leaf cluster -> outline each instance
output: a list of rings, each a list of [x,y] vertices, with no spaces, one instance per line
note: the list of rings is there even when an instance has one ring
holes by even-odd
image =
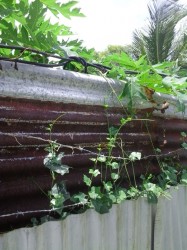
[[[132,152],[128,155],[124,150],[123,142],[120,138],[120,132],[122,128],[132,121],[131,117],[121,118],[120,125],[117,127],[109,126],[106,148],[101,147],[101,145],[98,146],[98,153],[96,157],[90,159],[93,165],[89,169],[88,173],[83,175],[83,181],[88,190],[84,192],[78,192],[72,195],[67,190],[64,181],[56,182],[56,177],[53,172],[62,175],[69,173],[69,167],[63,164],[62,161],[64,154],[58,152],[60,148],[59,144],[51,141],[49,145],[46,149],[48,153],[44,160],[44,165],[51,170],[55,183],[49,193],[50,202],[53,209],[63,218],[65,205],[64,205],[66,201],[71,202],[73,207],[79,206],[78,212],[83,212],[89,208],[94,208],[97,212],[101,214],[109,212],[113,204],[118,204],[125,200],[132,199],[136,199],[140,197],[145,197],[149,203],[157,203],[158,199],[161,195],[170,198],[170,196],[167,192],[171,186],[176,186],[179,184],[187,184],[187,170],[180,166],[179,162],[171,158],[166,158],[159,162],[161,171],[159,175],[146,174],[148,175],[141,175],[138,184],[134,169],[134,163],[141,160],[142,156],[140,152]],[[181,132],[182,146],[183,150],[187,149],[185,140],[187,136],[186,132]],[[121,149],[121,155],[124,157],[115,157],[113,150],[116,148]],[[133,171],[133,178],[130,176],[128,168],[129,164],[130,164]],[[51,133],[54,123],[52,123],[47,129]],[[162,151],[159,149],[155,149],[155,152],[159,155]],[[128,184],[128,188],[124,186],[124,181]]]
[[[177,110],[180,112],[185,112],[185,103],[187,91],[187,77],[181,77],[177,75],[180,70],[180,68],[176,62],[169,62],[169,61],[152,65],[147,61],[147,57],[143,56],[136,60],[133,59],[125,53],[123,52],[119,54],[112,54],[103,59],[102,63],[112,68],[108,71],[107,76],[113,78],[120,80],[124,83],[124,87],[118,99],[126,99],[128,109],[132,112],[135,108],[137,106],[144,102],[148,102],[155,103],[153,97],[146,93],[152,92],[151,93],[157,92],[166,94],[173,95],[177,98]]]
[[[79,17],[84,16],[80,11],[80,9],[76,8],[77,1],[70,1],[66,3],[62,3],[56,0],[53,1],[49,0],[31,0],[33,1],[25,0],[18,1],[14,0],[0,0],[0,43],[10,45],[17,45],[36,49],[61,55],[66,55],[65,45],[67,46],[77,45],[77,41],[72,42],[68,45],[68,41],[66,42],[63,38],[72,34],[70,28],[63,24],[60,24],[58,21],[64,18],[70,18],[75,16]],[[13,50],[8,51],[4,49],[0,49],[0,55],[12,57],[23,58],[27,60],[30,60],[39,62],[44,60],[43,57],[37,55],[22,51],[21,53]],[[57,20],[55,24],[50,20],[53,17]]]
[[[180,54],[185,50],[186,44],[185,24],[183,29],[181,26],[178,30],[177,27],[180,23],[187,15],[187,9],[183,6],[178,3],[179,0],[171,1],[151,0],[148,6],[149,16],[148,25],[143,29],[134,31],[133,47],[135,56],[146,55],[150,63],[155,64],[168,60],[172,61],[173,60],[180,59]]]

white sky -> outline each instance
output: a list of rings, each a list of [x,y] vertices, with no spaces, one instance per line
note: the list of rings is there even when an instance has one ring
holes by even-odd
[[[148,14],[147,3],[148,5],[149,0],[78,0],[77,7],[80,7],[82,12],[87,16],[83,18],[73,18],[67,23],[71,28],[74,34],[76,34],[73,38],[78,38],[84,41],[84,44],[89,48],[94,48],[98,51],[104,50],[109,44],[116,45],[123,45],[130,44],[132,40],[132,33],[135,29],[140,28],[144,26],[146,22]],[[180,0],[179,2],[183,4],[187,4],[187,0]]]

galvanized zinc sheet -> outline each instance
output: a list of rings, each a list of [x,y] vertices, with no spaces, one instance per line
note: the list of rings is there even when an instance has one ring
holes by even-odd
[[[187,186],[180,186],[180,188],[172,188],[170,191],[171,195],[171,199],[167,199],[163,197],[159,199],[156,211],[155,227],[154,240],[154,250],[183,250],[187,249]]]
[[[150,205],[143,199],[139,199],[136,201],[128,201],[118,205],[114,205],[109,214],[101,215],[92,210],[88,210],[86,213],[77,215],[71,215],[65,221],[48,222],[38,227],[18,229],[0,236],[0,250],[52,250],[98,250],[151,250],[152,229],[153,221],[152,215],[154,207]]]
[[[39,250],[67,250],[115,250],[185,250],[187,243],[187,186],[179,186],[179,189],[171,188],[169,192],[172,198],[168,199],[164,197],[160,198],[157,205],[149,205],[146,200],[142,198],[132,201],[126,201],[119,205],[114,205],[108,214],[101,215],[90,209],[85,214],[71,215],[64,221],[59,221],[47,222],[42,225],[31,228],[25,228],[19,229],[0,235],[0,250]]]

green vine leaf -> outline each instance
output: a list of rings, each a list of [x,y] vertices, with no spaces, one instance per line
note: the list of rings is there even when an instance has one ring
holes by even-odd
[[[185,132],[181,132],[181,136],[183,137],[187,137],[187,134]]]
[[[106,156],[102,155],[104,156],[99,156],[97,159],[98,161],[102,163],[106,162]]]
[[[45,159],[44,160],[44,165],[52,171],[53,171],[59,174],[63,175],[67,173],[69,173],[69,166],[65,165],[61,163],[61,159],[62,159],[64,155],[65,154],[61,153],[57,155],[55,154],[57,153],[49,153]]]
[[[118,189],[116,193],[117,199],[116,197],[116,202],[119,203],[120,203],[126,199],[127,198],[126,191],[127,190],[125,190],[121,188],[122,189]]]
[[[181,180],[181,184],[183,184],[187,185],[187,171],[185,170],[183,170],[182,173]]]
[[[128,118],[121,118],[120,122],[122,126],[123,125],[124,127],[124,125],[132,120],[132,118],[130,117],[126,117]]]
[[[117,134],[119,129],[116,127],[113,126],[109,127],[109,133],[110,137],[115,137]],[[109,137],[109,139],[110,139],[110,138]]]
[[[132,199],[133,198],[138,198],[139,197],[141,193],[139,189],[132,186],[133,187],[130,187],[127,191],[127,197]]]
[[[84,175],[83,174],[83,179],[84,183],[88,186],[91,186],[92,181],[91,180],[88,176]]]
[[[103,181],[104,188],[105,188],[107,192],[111,191],[113,189],[113,185],[110,181],[106,182]]]
[[[78,203],[82,203],[84,205],[88,203],[87,195],[85,193],[79,192],[79,193],[72,196],[71,199],[73,202]]]
[[[148,202],[154,204],[158,203],[158,199],[155,193],[151,191],[148,191],[147,194],[147,198]]]
[[[89,195],[91,199],[95,199],[103,197],[102,196],[101,187],[98,187],[92,186],[90,192],[89,190]]]
[[[119,167],[119,163],[115,162],[112,162],[111,165],[112,169],[118,169]]]
[[[108,196],[104,196],[101,198],[97,198],[92,200],[92,203],[96,211],[101,214],[108,213],[112,206],[112,201]]]
[[[111,177],[114,181],[115,180],[119,179],[119,174],[115,173],[111,173]]]
[[[70,198],[70,194],[67,192],[66,187],[64,182],[63,181],[59,183],[54,185],[51,190],[50,192],[51,200],[50,202],[53,208],[60,214],[62,213],[64,204],[65,201]]]
[[[187,149],[187,143],[183,142],[182,145],[183,148],[186,149]]]
[[[141,158],[141,153],[139,152],[133,152],[129,155],[129,159],[132,161],[140,160]]]
[[[97,169],[90,169],[89,172],[91,174],[95,177],[96,177],[100,174],[101,174],[99,170]]]

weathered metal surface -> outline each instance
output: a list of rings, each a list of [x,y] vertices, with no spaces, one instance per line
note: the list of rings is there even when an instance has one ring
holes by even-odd
[[[121,87],[116,81],[109,80],[110,85],[102,78],[58,70],[41,69],[37,67],[30,67],[23,65],[18,65],[18,70],[14,70],[14,65],[10,63],[2,63],[0,74],[0,231],[26,225],[33,216],[41,216],[47,214],[39,211],[35,213],[5,217],[1,216],[11,213],[38,210],[49,209],[49,200],[46,193],[51,189],[52,181],[49,170],[44,167],[43,160],[47,153],[45,149],[51,138],[62,144],[61,150],[65,153],[62,162],[70,166],[70,173],[61,178],[66,181],[68,190],[73,193],[84,188],[82,177],[88,170],[92,163],[89,158],[95,156],[99,143],[105,150],[108,134],[108,126],[119,126],[121,117],[127,117],[126,111],[120,105],[115,96],[111,91],[111,85],[118,93]],[[183,141],[180,135],[182,131],[187,133],[187,122],[186,117],[170,117],[160,117],[160,113],[156,113],[146,121],[130,121],[120,132],[120,136],[123,140],[123,149],[128,153],[135,151],[142,152],[142,160],[134,164],[134,170],[137,177],[146,172],[158,173],[160,169],[155,156],[154,148],[160,148],[163,155],[179,155],[183,165],[187,164],[187,156],[185,151],[180,148]],[[140,103],[137,118],[147,118],[147,113],[151,113],[154,109],[149,105],[144,105]],[[113,152],[114,156],[121,156],[121,150],[116,147]],[[52,122],[54,124],[51,135],[46,129]],[[128,166],[129,175],[133,176],[132,166]],[[109,108],[104,108],[105,103],[109,104]],[[124,178],[123,185],[128,185]]]
[[[164,197],[158,199],[158,203],[154,205],[148,204],[146,200],[142,198],[134,201],[126,201],[119,205],[114,205],[108,214],[101,215],[90,209],[85,214],[71,215],[65,220],[53,222],[47,222],[40,226],[15,230],[5,234],[0,235],[0,250],[38,250],[36,249],[45,250],[72,250],[76,249],[87,250],[101,250],[105,249],[110,250],[167,250],[185,250],[187,243],[187,186],[179,186],[179,189],[171,188],[169,192],[172,198],[168,199]]]
[[[104,103],[112,107],[116,106],[121,107],[121,105],[117,99],[116,100],[116,95],[120,94],[123,87],[121,83],[117,81],[103,77],[96,76],[67,71],[60,69],[53,69],[31,66],[26,65],[22,64],[17,64],[17,69],[15,69],[15,63],[9,62],[5,62],[1,61],[0,80],[0,96],[7,96],[15,98],[22,98],[49,101],[69,103],[83,104],[88,105],[102,105],[102,107]],[[148,103],[141,102],[140,108],[148,108],[152,106]],[[141,101],[137,99],[139,105]]]
[[[187,190],[186,186],[181,186],[178,189],[174,188],[171,189],[171,194],[172,198],[170,199],[160,198],[157,206],[155,222],[154,248],[154,250],[164,250],[168,249],[173,250],[182,250],[186,249],[187,243],[187,212],[186,214],[187,208]]]
[[[39,250],[67,250],[80,250],[125,250],[151,250],[152,231],[153,219],[152,212],[153,214],[153,206],[147,203],[146,199],[139,199],[136,201],[128,201],[118,205],[114,205],[109,214],[100,215],[91,209],[82,214],[68,216],[65,221],[48,222],[38,227],[19,229],[0,236],[0,250]]]
[[[178,108],[177,105],[179,105],[179,100],[175,96],[163,94],[158,93],[154,92],[156,93],[153,96],[153,97],[156,103],[158,103],[162,104],[166,102],[169,104],[169,108],[166,109],[164,113],[160,112],[161,111],[155,110],[154,113],[155,115],[164,118],[169,118],[174,119],[172,118],[181,119],[187,120],[187,94],[185,98],[183,96],[183,106],[185,107],[183,112],[178,112]]]
[[[49,170],[44,167],[43,160],[47,153],[44,148],[49,144],[49,139],[56,140],[63,145],[61,149],[65,154],[63,158],[62,162],[70,166],[70,174],[64,176],[63,178],[66,182],[68,190],[73,192],[84,187],[82,179],[83,174],[87,172],[92,163],[89,159],[97,154],[97,148],[100,143],[104,149],[106,144],[108,135],[108,126],[119,126],[120,119],[126,116],[123,110],[119,108],[112,108],[106,109],[101,106],[68,104],[62,103],[44,102],[33,100],[29,100],[6,98],[0,98],[1,113],[0,122],[0,170],[1,176],[0,181],[0,211],[1,215],[18,211],[22,211],[48,209],[49,205],[48,197],[43,194],[50,190],[52,182]],[[128,153],[134,150],[142,152],[142,156],[147,156],[153,153],[151,147],[150,132],[154,143],[157,139],[155,132],[156,121],[147,122],[146,127],[143,121],[128,123],[120,132],[120,136],[125,143],[124,148]],[[139,175],[146,172],[148,168],[152,172],[159,172],[158,166],[153,164],[147,159],[135,165],[135,173]],[[11,219],[0,218],[2,228],[17,226],[17,216]],[[51,134],[45,128],[55,121]],[[28,223],[33,216],[32,212],[31,214],[23,217]],[[114,149],[114,155],[121,156],[121,149]],[[129,174],[132,175],[132,169],[129,168]],[[138,115],[144,116],[145,111]],[[41,215],[40,211],[34,215]],[[29,196],[29,209],[27,202]],[[149,128],[149,133],[147,131],[147,125]],[[40,196],[41,201],[38,202]]]
[[[183,149],[181,145],[182,145],[182,143],[187,141],[187,138],[182,137],[181,132],[185,132],[187,135],[187,120],[181,119],[164,118],[160,119],[157,117],[158,140],[158,146],[161,150],[161,154],[165,157],[174,155],[180,159],[180,163],[185,167],[187,166],[187,150]]]

